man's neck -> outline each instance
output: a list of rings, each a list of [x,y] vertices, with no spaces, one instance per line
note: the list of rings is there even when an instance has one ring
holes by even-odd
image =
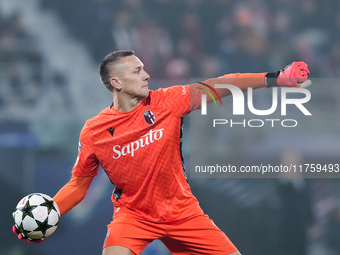
[[[143,99],[139,98],[135,98],[120,96],[114,95],[113,98],[113,105],[114,109],[120,112],[129,112],[133,110],[139,106]]]

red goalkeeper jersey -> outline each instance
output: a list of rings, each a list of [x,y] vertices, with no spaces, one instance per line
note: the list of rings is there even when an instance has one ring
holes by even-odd
[[[169,221],[184,218],[201,211],[198,202],[191,192],[184,173],[180,142],[182,133],[182,117],[190,112],[190,85],[185,86],[175,86],[165,89],[160,89],[156,91],[150,91],[150,95],[135,109],[126,113],[116,111],[112,106],[105,109],[95,117],[87,121],[80,134],[80,149],[77,161],[72,172],[75,176],[93,176],[97,175],[99,164],[103,167],[112,183],[117,186],[112,195],[112,201],[116,207],[126,207],[132,210],[137,214],[153,221]]]
[[[140,216],[155,221],[168,221],[185,218],[199,212],[202,213],[197,200],[192,194],[184,173],[180,144],[182,132],[181,120],[184,115],[195,109],[200,108],[202,90],[196,88],[197,85],[175,86],[150,92],[149,96],[143,100],[139,106],[130,112],[124,113],[116,111],[113,106],[107,108],[95,117],[87,121],[80,134],[80,149],[77,161],[72,172],[74,176],[83,177],[94,177],[98,173],[99,164],[103,167],[111,181],[117,188],[113,191],[112,201],[116,207],[125,207],[133,211]],[[211,86],[215,84],[234,84],[244,91],[249,87],[259,88],[264,86],[264,73],[256,74],[230,74],[204,81]],[[55,197],[57,202],[61,205],[64,213],[71,209],[78,202],[78,198],[73,200],[68,196],[70,192],[76,192],[82,196],[89,186],[91,179],[69,181],[65,189],[61,189]],[[222,97],[230,95],[229,90],[217,89],[218,95]]]

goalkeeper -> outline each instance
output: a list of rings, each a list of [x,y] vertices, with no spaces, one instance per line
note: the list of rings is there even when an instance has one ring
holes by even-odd
[[[153,91],[148,89],[149,74],[144,70],[144,64],[135,56],[133,51],[115,51],[107,55],[102,61],[99,69],[101,80],[113,95],[113,103],[95,117],[87,120],[80,134],[80,144],[78,157],[72,171],[72,176],[69,182],[53,197],[60,209],[62,215],[68,212],[84,198],[93,179],[97,174],[100,164],[116,187],[112,195],[112,201],[114,205],[114,215],[108,227],[102,255],[122,255],[141,254],[145,247],[155,239],[160,239],[173,254],[183,254],[240,255],[239,251],[228,238],[201,209],[197,200],[192,193],[186,179],[181,152],[182,118],[192,111],[200,108],[203,90],[197,88],[200,84],[170,87]],[[238,74],[229,74],[216,78],[209,79],[203,82],[213,89],[215,84],[232,84],[245,91],[248,87],[257,88],[276,86],[298,87],[307,80],[309,72],[305,62],[295,62],[284,69],[274,73]],[[226,89],[215,89],[221,98],[230,95],[230,91]],[[15,231],[21,238],[25,238],[16,229]]]

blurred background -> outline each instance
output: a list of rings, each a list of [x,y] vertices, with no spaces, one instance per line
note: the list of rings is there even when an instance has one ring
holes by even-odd
[[[113,211],[110,199],[113,187],[102,170],[95,179],[84,201],[63,217],[57,231],[41,244],[28,244],[18,240],[11,231],[13,220],[11,215],[18,201],[28,193],[39,192],[53,196],[69,179],[76,158],[79,132],[86,120],[111,104],[112,96],[100,82],[97,70],[100,62],[108,52],[119,49],[133,49],[144,63],[146,71],[151,75],[150,85],[151,89],[178,84],[188,84],[193,77],[213,77],[232,72],[258,72],[275,71],[295,60],[302,60],[308,63],[312,78],[338,78],[340,70],[340,2],[335,0],[257,0],[249,1],[217,0],[54,0],[0,0],[0,155],[1,237],[0,254],[18,255],[35,254],[100,254],[105,236]],[[243,255],[340,255],[340,179],[290,179],[285,177],[281,179],[199,179],[189,178],[189,182],[203,209],[239,248]],[[220,138],[229,144],[233,159],[241,161],[251,156],[273,157],[274,162],[309,162],[312,158],[328,163],[339,163],[340,123],[339,85],[335,80],[326,87],[311,87],[312,99],[308,109],[318,117],[298,124],[302,127],[310,126],[309,136],[300,141],[293,136],[296,143],[294,147],[289,146],[289,135],[295,132],[280,134],[280,144],[267,142],[277,134],[275,129],[266,137],[266,129],[251,134],[240,131],[231,136],[222,132]],[[163,245],[156,241],[147,247],[143,254],[170,254]],[[190,147],[186,141],[185,156],[189,160]],[[184,131],[189,137],[189,124]],[[308,143],[310,136],[315,143]],[[299,135],[304,131],[297,128]]]

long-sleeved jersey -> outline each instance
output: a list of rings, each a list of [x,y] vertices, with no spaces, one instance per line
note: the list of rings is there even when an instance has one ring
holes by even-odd
[[[181,118],[190,111],[190,86],[176,86],[151,92],[143,101],[139,106],[130,112],[124,113],[116,111],[112,106],[105,109],[95,117],[87,121],[80,134],[80,149],[77,161],[72,172],[75,176],[96,176],[100,163],[111,181],[116,187],[112,197],[112,201],[116,207],[124,206],[132,210],[136,213],[151,220],[167,221],[185,217],[191,215],[200,209],[197,200],[192,194],[184,173],[180,144],[182,133]]]

